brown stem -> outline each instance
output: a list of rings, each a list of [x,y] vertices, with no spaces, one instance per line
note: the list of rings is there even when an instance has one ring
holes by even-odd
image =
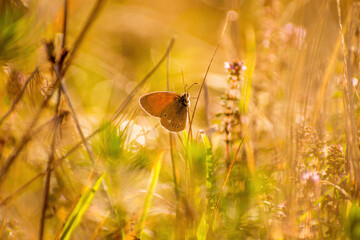
[[[85,24],[75,42],[62,70],[61,71],[61,76],[62,74],[63,76],[70,66],[73,60],[75,55],[77,52],[89,29],[93,23],[106,1],[107,0],[97,0],[97,1],[90,14]]]
[[[48,205],[48,199],[50,188],[51,175],[53,167],[54,160],[55,144],[57,132],[58,129],[61,124],[61,119],[59,124],[58,122],[58,126],[56,126],[53,135],[51,150],[49,156],[46,174],[45,181],[44,193],[43,198],[43,204],[42,209],[40,222],[39,239],[42,240],[44,231],[45,221],[46,210]],[[58,108],[57,106],[56,111]]]
[[[54,161],[55,144],[56,140],[57,132],[58,128],[60,130],[61,123],[63,118],[59,117],[54,129],[52,142],[48,162],[45,180],[44,192],[43,199],[43,203],[40,222],[39,237],[40,240],[44,239],[43,238],[44,233],[45,219],[46,211],[48,204],[48,199],[50,188],[51,175],[53,167]],[[58,96],[56,102],[54,117],[56,119],[59,115],[59,108],[61,97],[61,89],[59,88],[57,89],[58,93]],[[57,74],[57,79],[61,82],[62,77],[58,75]],[[54,68],[58,70],[58,66],[56,63],[54,67]]]
[[[63,34],[62,49],[64,49],[66,45],[66,41],[67,27],[67,23],[68,7],[68,0],[64,0],[64,8],[63,25]]]

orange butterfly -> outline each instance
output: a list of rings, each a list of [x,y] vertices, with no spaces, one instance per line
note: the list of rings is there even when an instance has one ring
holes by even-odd
[[[146,94],[140,97],[139,101],[140,105],[144,110],[146,112],[152,116],[160,118],[160,122],[162,126],[166,129],[171,132],[179,132],[184,130],[186,126],[187,119],[188,113],[188,109],[190,105],[190,96],[188,92],[181,95],[173,92],[167,92],[154,92]]]

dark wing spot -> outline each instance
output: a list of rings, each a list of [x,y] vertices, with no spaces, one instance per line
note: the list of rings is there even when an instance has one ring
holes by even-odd
[[[177,124],[176,128],[179,129],[179,126]]]
[[[172,123],[171,127],[174,128],[174,125]]]
[[[166,118],[167,116],[166,112],[165,114],[164,112],[163,117]]]

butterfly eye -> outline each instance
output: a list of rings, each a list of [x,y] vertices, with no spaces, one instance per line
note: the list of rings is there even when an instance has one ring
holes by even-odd
[[[174,128],[174,125],[172,123],[171,127]]]
[[[176,126],[177,129],[179,129],[179,126]]]

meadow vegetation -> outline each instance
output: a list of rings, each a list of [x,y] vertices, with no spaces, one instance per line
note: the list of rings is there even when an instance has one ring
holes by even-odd
[[[152,1],[130,0],[0,0],[0,239],[293,239],[360,239],[360,153],[359,149],[360,109],[359,83],[360,63],[360,3],[352,0],[202,0]],[[159,119],[147,115],[139,106],[138,97],[153,91],[169,91],[181,93],[195,83],[189,90],[190,96],[189,120],[185,132],[170,133],[160,126]]]

